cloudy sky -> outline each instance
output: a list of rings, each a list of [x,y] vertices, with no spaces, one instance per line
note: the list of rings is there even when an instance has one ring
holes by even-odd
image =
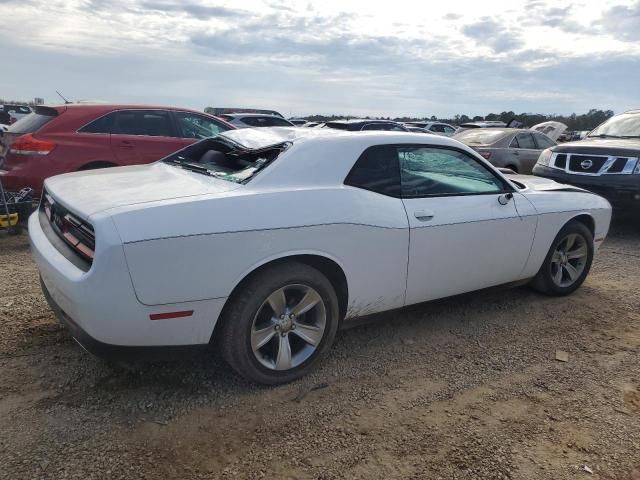
[[[598,1],[591,0],[429,1],[316,0],[279,2],[275,0],[67,0],[0,0],[0,56],[3,66],[0,78],[0,97],[30,99],[39,95],[51,103],[57,102],[56,88],[72,99],[98,99],[107,101],[164,104],[202,109],[206,106],[248,106],[278,109],[287,115],[343,113],[362,115],[433,115],[444,117],[460,112],[472,115],[509,110],[542,113],[583,112],[590,108],[612,108],[615,112],[640,105],[640,0]]]

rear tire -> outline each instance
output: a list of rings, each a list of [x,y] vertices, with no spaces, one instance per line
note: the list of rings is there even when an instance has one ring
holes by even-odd
[[[339,324],[339,304],[334,288],[326,277],[314,268],[302,263],[290,262],[270,266],[250,277],[230,299],[222,314],[221,329],[216,336],[215,341],[221,351],[223,357],[233,369],[248,380],[265,385],[275,385],[290,382],[308,373],[326,353],[332,344]]]
[[[545,294],[553,296],[564,296],[572,293],[581,286],[589,272],[593,259],[594,249],[592,232],[583,224],[576,221],[570,221],[560,231],[555,238],[539,272],[530,283],[531,287]]]

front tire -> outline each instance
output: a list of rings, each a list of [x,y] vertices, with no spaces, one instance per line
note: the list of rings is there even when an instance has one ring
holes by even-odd
[[[270,266],[252,276],[230,299],[221,319],[221,330],[216,340],[226,361],[242,376],[253,382],[269,385],[287,383],[308,373],[327,352],[334,340],[339,322],[339,310],[337,296],[330,282],[321,272],[303,263],[289,262]]]
[[[590,230],[582,223],[575,221],[570,221],[560,231],[555,238],[539,272],[530,284],[533,288],[548,295],[557,296],[564,296],[572,293],[581,286],[589,272],[593,260],[594,248],[593,236]]]

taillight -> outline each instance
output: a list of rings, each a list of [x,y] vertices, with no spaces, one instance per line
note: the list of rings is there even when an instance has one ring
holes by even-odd
[[[10,125],[15,123],[17,120],[18,119],[12,116],[10,116],[9,121],[9,123]]]
[[[491,158],[491,152],[489,151],[478,151],[479,154],[484,158],[488,160]]]
[[[17,138],[11,147],[10,153],[22,155],[47,155],[56,147],[55,143],[34,138],[32,134],[28,133]]]

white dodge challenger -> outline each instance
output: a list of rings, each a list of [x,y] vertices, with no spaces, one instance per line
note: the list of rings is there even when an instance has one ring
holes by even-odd
[[[234,370],[253,381],[270,385],[290,381],[306,373],[332,345],[340,321],[497,285],[529,282],[535,288],[549,295],[568,295],[582,284],[610,225],[611,207],[606,200],[589,192],[536,177],[504,175],[467,146],[446,137],[400,132],[341,132],[312,129],[275,128],[235,130],[201,141],[151,165],[71,173],[47,179],[40,208],[29,220],[29,233],[44,292],[53,310],[80,344],[97,355],[125,359],[148,357],[163,359],[174,353],[214,343]]]

